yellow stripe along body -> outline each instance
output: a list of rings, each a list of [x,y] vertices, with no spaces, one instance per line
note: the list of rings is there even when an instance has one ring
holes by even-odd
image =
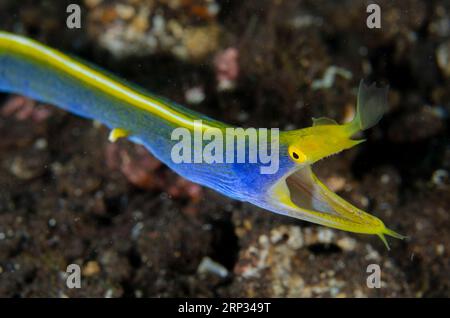
[[[0,51],[5,50],[18,56],[23,56],[40,64],[45,64],[68,75],[93,88],[103,92],[125,103],[124,106],[135,107],[159,117],[177,126],[193,129],[193,119],[199,119],[200,115],[186,109],[180,111],[176,109],[173,104],[170,106],[157,98],[148,94],[144,94],[108,77],[96,70],[85,65],[70,57],[31,39],[0,31]],[[211,126],[216,127],[225,126],[217,121]],[[205,121],[204,128],[208,128],[209,124]],[[203,117],[207,120],[213,120]],[[195,116],[190,116],[190,113]]]

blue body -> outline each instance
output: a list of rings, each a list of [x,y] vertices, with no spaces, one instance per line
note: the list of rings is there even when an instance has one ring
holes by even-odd
[[[247,201],[265,207],[265,191],[282,176],[295,166],[287,156],[279,155],[280,168],[276,174],[266,175],[260,174],[260,163],[215,163],[211,164],[201,163],[174,163],[171,158],[171,149],[177,141],[171,141],[171,133],[177,126],[166,120],[154,114],[126,104],[122,101],[99,90],[50,66],[19,55],[13,54],[0,50],[0,91],[20,94],[43,102],[52,104],[83,117],[98,120],[110,128],[123,128],[132,132],[130,139],[145,146],[156,157],[182,176],[192,181],[214,189],[223,194],[238,200]],[[181,106],[163,100],[159,97],[158,100],[163,101],[167,107],[174,108],[193,119],[202,119],[210,125],[223,129],[226,125],[186,109]],[[280,154],[287,150],[280,144]],[[149,98],[158,98],[146,93]]]

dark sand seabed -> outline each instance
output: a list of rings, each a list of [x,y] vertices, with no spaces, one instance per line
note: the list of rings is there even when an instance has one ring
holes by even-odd
[[[382,9],[382,30],[369,30],[365,25],[365,1],[193,1],[131,1],[85,0],[82,4],[82,29],[69,31],[65,26],[67,1],[26,1],[0,0],[0,28],[31,37],[89,61],[161,95],[226,122],[243,126],[297,128],[311,125],[311,117],[328,116],[340,121],[352,118],[356,87],[362,77],[390,84],[389,110],[380,123],[365,133],[366,143],[316,164],[313,168],[327,185],[349,201],[381,218],[391,228],[410,237],[406,241],[392,240],[389,252],[378,238],[333,230],[263,211],[184,181],[140,148],[125,140],[110,145],[106,128],[55,108],[3,93],[0,99],[0,296],[164,297],[168,296],[297,297],[450,297],[450,192],[448,172],[450,167],[449,125],[450,97],[450,3],[443,1],[377,1]],[[68,289],[65,284],[65,269],[71,263],[81,264],[82,289]],[[366,286],[367,266],[373,263],[381,265],[382,288],[373,290]],[[336,68],[338,73],[329,84],[320,80]]]

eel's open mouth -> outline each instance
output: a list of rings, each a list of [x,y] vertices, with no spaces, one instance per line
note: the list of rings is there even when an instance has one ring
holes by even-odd
[[[328,202],[325,194],[321,191],[320,187],[314,179],[314,174],[309,166],[298,170],[288,176],[285,181],[288,188],[291,201],[298,206],[310,210],[315,210],[326,213],[335,214],[335,212]]]
[[[384,234],[399,238],[405,238],[401,235],[388,229],[381,220],[361,210],[337,195],[325,186],[315,175],[312,171],[310,166],[305,166],[296,170],[292,173],[278,182],[274,189],[274,193],[279,203],[283,206],[285,214],[301,219],[331,227],[352,232],[370,234],[376,234],[387,244],[384,238]]]

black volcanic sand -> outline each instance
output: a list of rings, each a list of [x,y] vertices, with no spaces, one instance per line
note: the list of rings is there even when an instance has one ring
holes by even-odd
[[[206,22],[220,30],[217,45],[200,57],[180,59],[166,49],[142,55],[115,56],[97,39],[115,16],[114,10],[100,11],[119,2],[86,1],[82,3],[83,27],[80,31],[65,28],[65,1],[11,1],[0,2],[0,29],[21,33],[83,58],[148,89],[183,104],[185,92],[190,87],[203,86],[206,98],[202,103],[190,107],[227,122],[245,126],[292,128],[310,126],[312,117],[328,116],[340,121],[348,119],[355,103],[355,89],[362,77],[390,84],[389,111],[378,125],[364,134],[365,144],[318,163],[314,168],[321,179],[346,199],[381,218],[392,229],[410,237],[404,241],[390,239],[391,251],[387,251],[379,238],[337,231],[266,212],[253,206],[237,202],[204,188],[196,196],[189,192],[193,186],[147,156],[152,166],[133,180],[140,161],[125,170],[114,166],[114,151],[135,160],[136,149],[129,141],[121,140],[112,151],[107,141],[108,129],[54,108],[46,120],[20,119],[13,115],[0,117],[0,297],[68,296],[153,297],[177,296],[380,297],[450,297],[450,200],[448,171],[450,166],[449,128],[448,113],[450,109],[450,8],[433,1],[378,1],[382,8],[382,30],[370,30],[365,27],[365,6],[357,1],[219,1],[221,12]],[[213,55],[228,47],[236,47],[239,53],[240,74],[234,89],[222,92],[216,89]],[[337,75],[331,86],[313,90],[312,86],[333,64],[352,73],[352,79]],[[68,289],[65,284],[65,269],[71,263],[80,264],[82,273],[82,289]],[[381,265],[382,285],[378,290],[366,287],[366,267],[372,263]],[[205,23],[202,19],[175,8],[172,18],[187,26]],[[205,270],[198,270],[208,257],[216,263]],[[14,96],[1,94],[0,110]],[[228,270],[226,278],[214,272],[216,267]],[[143,4],[133,1],[136,11]]]

